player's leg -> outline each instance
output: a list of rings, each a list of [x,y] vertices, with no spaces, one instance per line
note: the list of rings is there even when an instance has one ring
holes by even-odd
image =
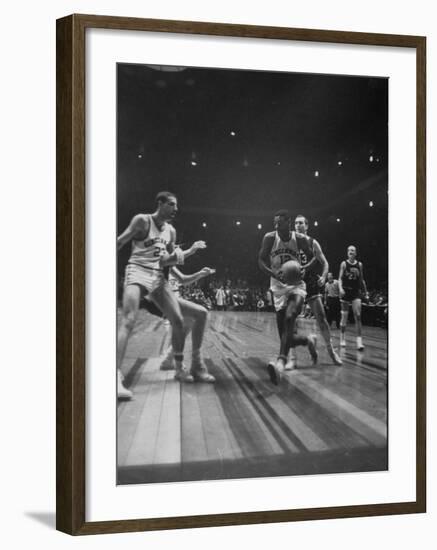
[[[208,317],[208,311],[205,307],[180,298],[178,299],[185,325],[192,327],[192,354],[191,373],[195,381],[204,382],[214,382],[215,378],[209,373],[201,358],[201,348],[203,343],[204,335]]]
[[[318,325],[319,329],[326,344],[327,349],[328,353],[335,365],[341,365],[342,361],[333,348],[330,330],[321,298],[320,296],[313,296],[309,301],[309,305]]]
[[[125,354],[128,340],[134,326],[137,317],[141,295],[141,287],[135,284],[130,284],[124,287],[123,295],[122,314],[117,333],[117,388],[118,398],[123,399],[131,399],[133,395],[131,391],[125,388],[122,383],[121,367]]]
[[[304,297],[298,294],[292,294],[289,299],[285,312],[285,318],[281,338],[280,352],[275,366],[269,364],[268,370],[272,383],[279,384],[287,359],[288,352],[291,347],[296,347],[300,345],[307,345],[315,363],[317,360],[317,353],[315,347],[315,337],[312,335],[308,337],[300,334],[296,330],[296,321],[298,316],[302,309],[304,301]]]
[[[271,380],[275,385],[279,384],[281,376],[286,360],[286,355],[282,356],[285,349],[288,351],[289,344],[288,343],[288,336],[286,319],[287,297],[284,295],[274,295],[276,313],[276,321],[280,343],[280,347],[279,356],[269,361],[268,368],[268,372]],[[280,359],[283,359],[282,364],[280,364]]]
[[[340,299],[336,297],[333,301],[334,319],[336,326],[337,329],[340,329],[341,312],[341,308]]]
[[[175,361],[176,373],[175,378],[184,382],[192,382],[193,378],[186,369],[183,364],[183,354],[185,339],[183,318],[177,298],[174,293],[167,284],[161,284],[149,296],[162,312],[165,317],[170,321],[172,328],[172,344]]]
[[[334,309],[333,305],[332,298],[328,297],[327,300],[326,306],[327,306],[326,316],[329,328],[330,326],[330,329],[332,325],[332,321],[334,320]]]
[[[316,349],[316,336],[312,334],[307,336],[302,334],[298,331],[296,326],[298,317],[302,310],[304,303],[304,297],[299,294],[292,294],[288,303],[286,313],[286,320],[288,335],[288,347],[294,348],[300,346],[307,346],[314,364],[317,364],[318,355]],[[286,347],[284,351],[289,351]]]
[[[286,302],[284,299],[284,307],[278,311],[276,311],[276,320],[279,338],[280,342],[282,338],[283,329],[285,321],[286,306]],[[288,359],[285,365],[285,370],[292,370],[296,368],[297,364],[297,359],[296,352],[294,347],[289,347]],[[277,355],[270,360],[268,364],[270,369],[274,368],[276,364],[277,360]]]
[[[171,325],[172,324],[168,323],[168,327],[169,333],[170,343],[163,355],[164,355],[160,365],[160,370],[175,370],[174,355],[173,348],[171,344],[172,332]],[[184,317],[184,340],[186,343],[186,338],[190,332],[193,324],[193,320]]]
[[[281,341],[282,337],[282,332],[284,328],[285,318],[285,309],[287,305],[286,301],[285,296],[278,297],[278,295],[275,299],[276,326],[278,330],[279,342]],[[276,364],[277,356],[276,356],[269,360],[268,369],[273,369]]]
[[[355,298],[352,302],[352,309],[354,317],[356,327],[357,343],[357,350],[362,351],[364,347],[362,340],[362,329],[361,310],[362,306],[360,298]]]
[[[343,301],[341,301],[341,309],[340,332],[340,346],[345,348],[346,344],[345,333],[348,320],[349,310],[349,302]]]

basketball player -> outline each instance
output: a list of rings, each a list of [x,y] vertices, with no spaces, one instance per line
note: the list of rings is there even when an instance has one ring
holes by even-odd
[[[313,362],[317,363],[316,339],[315,335],[303,336],[296,331],[296,320],[302,308],[306,294],[305,284],[302,280],[296,285],[288,285],[281,281],[281,265],[290,260],[298,261],[299,256],[297,240],[298,236],[290,228],[290,214],[285,210],[279,210],[274,217],[274,231],[265,234],[262,243],[258,258],[259,267],[262,271],[270,276],[270,286],[273,296],[276,313],[277,326],[280,338],[280,351],[276,363],[270,362],[268,366],[269,375],[272,383],[278,385],[286,365],[289,348],[301,345],[308,346]]]
[[[132,252],[126,268],[123,296],[122,315],[117,337],[117,364],[118,398],[123,399],[130,399],[133,394],[122,385],[121,365],[126,351],[128,339],[136,321],[141,296],[146,293],[172,325],[172,343],[174,351],[176,369],[175,378],[181,382],[193,382],[193,377],[183,365],[184,333],[183,317],[176,297],[171,290],[164,274],[164,267],[183,264],[186,257],[207,246],[203,241],[195,242],[186,252],[174,247],[177,232],[169,222],[173,220],[177,212],[177,198],[172,192],[159,192],[156,198],[157,208],[153,214],[139,214],[133,217],[129,225],[117,239],[118,248],[123,247],[127,242],[132,241]]]
[[[295,230],[298,235],[305,237],[297,240],[299,250],[300,262],[304,271],[304,280],[306,284],[307,295],[306,300],[316,320],[326,345],[328,353],[335,365],[341,365],[342,361],[333,348],[329,325],[327,321],[322,299],[323,294],[329,267],[328,263],[319,243],[307,234],[308,230],[308,221],[303,215],[298,215],[295,219]],[[296,359],[293,354],[291,360]]]
[[[207,372],[206,368],[201,362],[201,348],[209,311],[204,307],[182,298],[180,294],[180,286],[188,285],[198,281],[215,273],[215,269],[205,267],[195,273],[189,275],[183,274],[177,267],[170,267],[169,278],[169,283],[178,300],[184,320],[184,328],[185,338],[191,330],[192,332],[192,370],[196,375],[196,380],[206,382],[214,382],[215,378]],[[175,368],[173,347],[170,345],[160,366],[160,370],[172,370]],[[150,301],[146,299],[146,308],[152,313],[157,314],[156,311],[151,311],[147,305]],[[161,311],[157,315],[162,316]]]
[[[357,340],[357,350],[361,352],[364,348],[362,340],[361,305],[361,289],[368,299],[368,294],[366,284],[363,277],[363,264],[356,259],[357,253],[355,246],[351,245],[347,248],[347,260],[341,262],[339,276],[338,280],[339,284],[341,304],[341,320],[340,325],[341,333],[340,346],[345,348],[346,344],[345,334],[350,305],[352,309],[355,321]]]

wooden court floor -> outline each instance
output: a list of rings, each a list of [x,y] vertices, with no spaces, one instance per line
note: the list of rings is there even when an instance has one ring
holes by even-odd
[[[266,368],[267,362],[278,353],[278,339],[274,313],[234,312],[211,312],[202,354],[210,372],[217,378],[215,384],[181,384],[173,379],[174,372],[159,370],[160,359],[169,342],[169,334],[164,322],[142,310],[130,340],[122,369],[125,376],[125,383],[134,393],[133,401],[118,403],[117,448],[117,483],[122,484],[180,481],[386,470],[388,462],[387,449],[387,330],[374,327],[363,327],[364,352],[356,351],[354,326],[348,326],[346,349],[341,350],[342,366],[332,366],[320,335],[318,339],[319,363],[313,367],[306,348],[298,348],[298,369],[286,372],[280,386],[271,385]],[[314,321],[300,319],[300,328],[316,332]],[[185,353],[187,366],[191,356],[191,344],[188,338]],[[332,331],[335,348],[339,349],[339,333],[336,329]]]

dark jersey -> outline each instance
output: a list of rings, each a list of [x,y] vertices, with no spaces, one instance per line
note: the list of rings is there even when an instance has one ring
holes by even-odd
[[[320,295],[322,291],[321,287],[318,284],[319,277],[323,271],[323,267],[320,261],[316,260],[309,269],[305,271],[305,275],[304,280],[307,286],[307,298]],[[314,238],[296,233],[296,238],[299,254],[299,260],[303,268],[315,257],[313,245]]]
[[[344,290],[350,290],[358,293],[360,289],[361,263],[356,261],[354,264],[350,263],[349,260],[345,260],[345,268],[342,277],[342,285]]]
[[[303,268],[314,258],[314,254],[313,243],[314,239],[310,237],[296,233],[296,240],[298,248],[300,262]],[[321,263],[317,260],[309,269],[306,273],[306,277],[311,274],[320,275],[322,272],[322,267]]]

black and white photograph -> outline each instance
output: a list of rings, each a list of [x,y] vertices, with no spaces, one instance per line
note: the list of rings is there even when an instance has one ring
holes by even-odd
[[[388,394],[388,79],[380,77],[262,71],[118,63],[117,68],[117,484],[132,484],[382,471],[388,468],[387,402]]]

